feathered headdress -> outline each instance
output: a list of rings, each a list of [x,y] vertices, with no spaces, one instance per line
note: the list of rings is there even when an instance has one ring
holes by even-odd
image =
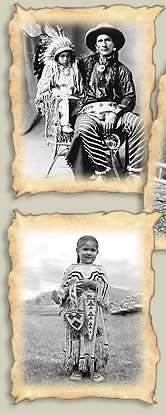
[[[40,36],[40,39],[35,48],[35,58],[34,65],[35,75],[37,75],[38,80],[40,79],[41,75],[44,65],[50,63],[55,60],[55,57],[60,53],[64,51],[70,51],[74,54],[75,53],[74,48],[74,46],[69,38],[65,34],[63,30],[60,26],[57,26],[57,31],[47,24],[44,28],[45,33]]]

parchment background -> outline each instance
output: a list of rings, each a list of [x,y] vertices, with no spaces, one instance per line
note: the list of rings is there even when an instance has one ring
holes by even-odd
[[[5,1],[1,6],[0,20],[1,24],[0,48],[1,52],[1,78],[0,82],[1,94],[0,106],[1,110],[1,137],[0,141],[1,149],[1,211],[0,220],[2,236],[1,253],[1,287],[0,291],[1,305],[1,363],[0,383],[1,387],[1,405],[3,413],[7,415],[15,414],[27,415],[31,410],[31,415],[36,415],[36,411],[43,415],[47,412],[57,412],[61,410],[61,414],[81,414],[95,412],[96,415],[104,411],[109,413],[115,411],[117,415],[127,415],[140,414],[144,415],[150,412],[156,415],[163,415],[165,408],[165,385],[166,363],[166,344],[165,321],[164,315],[165,311],[165,303],[166,281],[165,277],[166,261],[166,252],[154,252],[152,264],[156,272],[155,279],[155,285],[156,293],[151,305],[151,311],[153,318],[153,325],[158,338],[161,355],[161,361],[158,365],[157,376],[157,384],[155,398],[158,402],[157,405],[150,406],[136,401],[132,401],[101,399],[90,399],[75,401],[64,401],[52,399],[34,401],[30,403],[25,401],[14,407],[10,395],[11,386],[10,381],[10,370],[13,360],[9,342],[11,334],[11,327],[8,319],[7,284],[7,274],[10,269],[10,261],[8,257],[7,236],[7,230],[13,216],[12,210],[16,208],[25,214],[32,213],[36,214],[58,212],[89,212],[103,210],[114,210],[123,209],[136,213],[143,210],[143,199],[142,195],[126,194],[103,194],[67,195],[50,193],[37,195],[31,197],[26,195],[16,201],[14,192],[9,189],[12,183],[11,166],[14,155],[11,138],[12,122],[10,112],[10,102],[8,96],[7,74],[11,59],[8,44],[7,24],[14,10],[13,1]],[[165,40],[166,20],[166,10],[158,18],[156,22],[158,44],[154,52],[154,59],[157,66],[156,76],[157,80],[166,68]],[[69,4],[67,0],[56,1],[52,0],[33,0],[33,7],[55,7],[55,5],[63,7],[69,5],[73,7],[93,6],[103,4],[108,5],[121,4],[120,0],[103,1],[99,0],[92,1],[84,0],[70,0]],[[166,5],[165,0],[123,0],[122,3],[139,7],[141,6]],[[20,1],[21,6],[27,8],[32,6],[32,0]],[[154,102],[156,95],[156,91],[152,99],[154,114],[156,116],[156,106]]]

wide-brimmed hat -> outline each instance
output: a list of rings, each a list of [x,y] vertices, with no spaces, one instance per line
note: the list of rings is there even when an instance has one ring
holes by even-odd
[[[100,34],[105,34],[109,35],[112,39],[115,46],[117,50],[120,50],[123,46],[125,42],[125,39],[123,33],[118,29],[108,24],[99,24],[99,25],[92,29],[91,29],[86,33],[85,40],[87,46],[90,50],[94,51],[97,49],[95,48],[97,36],[102,35]]]

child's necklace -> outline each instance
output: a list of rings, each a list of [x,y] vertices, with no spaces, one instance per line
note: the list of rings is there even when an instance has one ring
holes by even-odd
[[[70,72],[70,66],[65,67],[61,66],[60,68],[62,71],[64,76],[69,76]]]

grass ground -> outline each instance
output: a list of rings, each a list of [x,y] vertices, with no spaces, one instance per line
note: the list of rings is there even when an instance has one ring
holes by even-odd
[[[41,382],[46,383],[55,382],[66,382],[67,378],[62,365],[62,352],[64,336],[63,321],[61,316],[30,314],[25,313],[24,328],[24,373],[25,381],[30,382]],[[110,350],[110,359],[107,366],[103,371],[105,381],[129,383],[135,381],[140,371],[143,357],[141,346],[141,313],[119,316],[113,316],[109,315],[106,320],[106,325]]]

